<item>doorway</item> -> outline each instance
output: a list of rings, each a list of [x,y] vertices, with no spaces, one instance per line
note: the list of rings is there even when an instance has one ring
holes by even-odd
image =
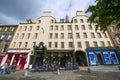
[[[98,65],[103,65],[102,55],[101,54],[97,54]]]

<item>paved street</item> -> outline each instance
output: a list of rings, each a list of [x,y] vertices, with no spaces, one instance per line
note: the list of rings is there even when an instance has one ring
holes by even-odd
[[[0,76],[0,80],[119,80],[120,78],[120,70],[118,70],[118,66],[101,66],[97,67],[93,66],[94,67],[90,67],[91,71],[91,73],[90,73],[87,71],[88,67],[80,67],[80,70],[78,70],[64,71],[65,70],[60,71],[60,75],[57,75],[57,72],[35,72],[33,73],[29,72],[29,76],[25,77],[27,76],[24,76],[25,71],[24,70],[22,71],[12,72],[11,74],[1,75]]]

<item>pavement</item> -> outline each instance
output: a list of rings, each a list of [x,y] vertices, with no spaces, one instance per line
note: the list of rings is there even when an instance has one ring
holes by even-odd
[[[28,76],[25,76],[25,70],[18,71],[10,73],[11,74],[0,75],[0,80],[120,80],[120,70],[118,69],[118,65],[114,66],[110,66],[111,65],[107,66],[97,66],[85,67],[81,67],[77,70],[72,70],[66,71],[63,69],[60,70],[60,72],[59,76],[57,71],[51,72],[28,72]],[[88,69],[89,67],[90,71],[88,73]]]

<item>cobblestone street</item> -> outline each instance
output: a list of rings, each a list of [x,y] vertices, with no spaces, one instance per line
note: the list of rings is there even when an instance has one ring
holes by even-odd
[[[100,67],[91,67],[91,72],[90,74],[87,70],[87,68],[88,67],[80,68],[82,70],[78,70],[64,71],[65,70],[60,71],[60,75],[57,75],[57,72],[38,72],[32,73],[30,71],[28,76],[26,76],[28,77],[24,76],[25,71],[24,70],[22,71],[12,72],[11,74],[1,75],[0,76],[0,80],[119,80],[120,78],[120,70],[117,69],[117,66],[105,66],[107,67],[102,66]],[[111,70],[112,69],[114,70]],[[109,71],[110,70],[112,71]]]

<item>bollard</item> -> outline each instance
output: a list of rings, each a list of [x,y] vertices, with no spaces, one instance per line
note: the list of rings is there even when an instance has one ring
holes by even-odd
[[[25,73],[24,76],[28,76],[28,69],[25,69]]]
[[[61,70],[57,69],[57,74],[60,75],[60,71]]]
[[[88,69],[88,73],[91,73],[91,69],[89,67]]]

